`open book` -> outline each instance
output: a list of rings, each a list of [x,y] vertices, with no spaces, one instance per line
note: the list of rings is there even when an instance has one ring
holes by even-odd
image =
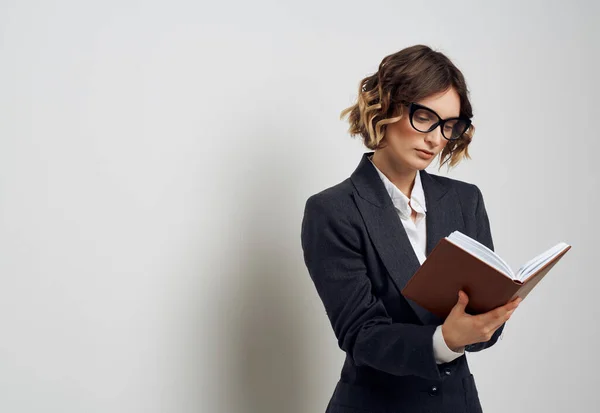
[[[458,231],[454,231],[448,237],[442,238],[403,289],[402,294],[438,316],[445,318],[458,300],[458,292],[461,288],[470,297],[466,310],[470,314],[483,313],[505,304],[518,296],[524,299],[546,274],[564,255],[572,246],[561,242],[528,261],[514,273],[511,268],[501,257],[484,245]]]

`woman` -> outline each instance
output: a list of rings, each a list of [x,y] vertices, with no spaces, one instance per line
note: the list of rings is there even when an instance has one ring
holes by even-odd
[[[301,237],[305,262],[342,350],[347,353],[340,377],[327,408],[327,413],[386,412],[482,412],[473,376],[470,372],[465,353],[484,350],[494,345],[520,299],[475,317],[464,312],[469,299],[462,290],[450,315],[444,321],[401,295],[401,290],[440,239],[456,229],[493,249],[489,222],[481,192],[476,185],[428,173],[424,170],[439,155],[440,167],[448,161],[451,167],[468,155],[468,146],[473,136],[472,109],[463,75],[446,56],[423,45],[415,45],[384,58],[377,72],[361,81],[357,103],[342,112],[342,117],[348,116],[351,135],[360,135],[369,152],[364,153],[356,169],[347,180],[309,197],[305,206]]]

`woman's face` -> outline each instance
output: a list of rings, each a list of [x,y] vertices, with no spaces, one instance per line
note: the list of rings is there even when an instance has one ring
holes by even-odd
[[[382,149],[390,160],[403,169],[413,170],[423,170],[440,154],[448,142],[442,135],[439,125],[433,130],[427,133],[423,133],[416,130],[410,124],[408,107],[404,107],[403,115],[400,120],[387,126],[384,139],[385,145]],[[416,102],[433,110],[443,119],[460,116],[460,98],[454,89],[450,88],[445,92],[427,97]],[[428,155],[422,151],[428,151],[432,155]]]

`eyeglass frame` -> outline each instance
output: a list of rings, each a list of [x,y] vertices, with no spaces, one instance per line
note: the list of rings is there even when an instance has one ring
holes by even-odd
[[[443,138],[449,141],[456,141],[462,138],[471,125],[472,124],[471,119],[461,116],[442,119],[434,110],[423,105],[419,104],[415,102],[410,102],[404,106],[407,106],[409,110],[409,121],[412,127],[417,131],[423,133],[428,133],[432,131],[439,126],[441,126],[441,133]],[[423,109],[432,113],[439,119],[428,131],[422,131],[416,128],[413,123],[413,115],[417,109]],[[447,138],[444,133],[444,129],[443,128],[446,122],[452,120],[461,120],[466,122],[466,127],[464,131],[456,138]]]

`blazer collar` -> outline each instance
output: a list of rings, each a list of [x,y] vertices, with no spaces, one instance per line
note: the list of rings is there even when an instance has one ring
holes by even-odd
[[[354,198],[374,245],[400,294],[405,285],[420,266],[420,264],[388,192],[377,171],[369,158],[374,152],[368,152],[363,154],[359,164],[350,177],[355,189]],[[430,253],[440,239],[448,235],[454,230],[465,228],[458,196],[451,186],[436,179],[424,170],[419,171],[427,208],[426,219],[426,256]],[[444,321],[411,300],[407,300],[423,324],[440,324]]]
[[[408,219],[412,213],[411,208],[415,209],[417,213],[425,214],[427,209],[421,180],[421,173],[416,174],[414,185],[409,198],[397,187],[388,179],[386,175],[378,169],[376,165],[374,165],[372,159],[370,160],[383,183],[395,207],[404,219]]]
[[[352,181],[361,197],[379,207],[388,207],[393,204],[388,192],[380,178],[376,169],[369,159],[375,152],[368,152],[363,154],[359,164],[351,176]],[[449,188],[435,181],[428,172],[422,169],[419,173],[427,207],[428,210],[445,195]]]

